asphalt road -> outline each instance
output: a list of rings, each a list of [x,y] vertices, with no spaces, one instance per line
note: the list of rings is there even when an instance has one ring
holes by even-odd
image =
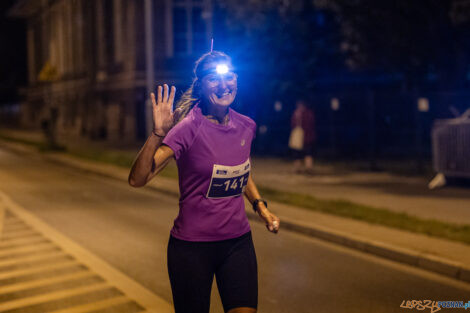
[[[166,259],[166,248],[172,223],[177,214],[177,199],[152,190],[130,188],[127,183],[82,172],[70,168],[44,161],[40,155],[13,153],[0,147],[0,189],[22,206],[62,233],[161,297],[171,302],[171,291],[167,274]],[[331,312],[396,312],[411,311],[399,307],[403,300],[448,300],[469,301],[470,285],[404,265],[399,264],[284,230],[275,235],[267,231],[264,225],[250,221],[257,255],[259,271],[259,312],[288,313]],[[223,312],[214,281],[212,296],[211,312]],[[462,311],[455,309],[442,309],[443,312]]]

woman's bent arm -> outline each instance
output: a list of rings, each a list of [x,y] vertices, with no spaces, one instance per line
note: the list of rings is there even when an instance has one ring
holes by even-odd
[[[154,93],[151,93],[151,98],[153,110],[153,130],[151,134],[140,151],[132,167],[128,180],[129,184],[134,187],[142,187],[164,168],[167,164],[170,158],[174,156],[173,152],[168,146],[162,145],[163,138],[173,126],[177,117],[173,112],[173,104],[175,93],[175,87],[172,86],[169,94],[169,85],[165,84],[157,87],[157,99]]]
[[[270,212],[262,201],[258,203],[257,211],[258,215],[265,221],[267,229],[273,233],[277,233],[279,229],[280,223],[280,219],[275,215]],[[260,199],[261,197],[257,188],[250,174],[248,180],[245,190],[244,194],[251,204],[256,199]]]
[[[143,186],[147,183],[165,167],[174,155],[173,151],[167,146],[162,144],[163,138],[151,134],[138,154],[136,159],[133,164],[128,180],[129,184],[134,187],[139,187]]]

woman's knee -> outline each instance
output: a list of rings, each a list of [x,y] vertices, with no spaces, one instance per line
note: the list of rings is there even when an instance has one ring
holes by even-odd
[[[248,307],[237,307],[239,308],[234,308],[228,311],[227,313],[255,313],[258,311],[254,308]]]

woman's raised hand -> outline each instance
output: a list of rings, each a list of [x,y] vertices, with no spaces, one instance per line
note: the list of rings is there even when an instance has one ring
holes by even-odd
[[[167,134],[169,130],[173,127],[175,119],[173,109],[173,105],[175,94],[176,89],[173,85],[169,94],[169,86],[166,84],[164,84],[162,89],[162,86],[158,86],[157,91],[157,98],[155,98],[155,94],[151,92],[151,97],[153,109],[153,131],[158,135],[163,137]]]

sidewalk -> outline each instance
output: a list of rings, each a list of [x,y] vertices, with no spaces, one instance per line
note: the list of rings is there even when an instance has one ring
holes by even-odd
[[[429,181],[420,177],[406,177],[390,174],[386,172],[359,172],[340,170],[331,166],[316,165],[315,174],[311,176],[292,174],[292,164],[278,159],[255,159],[253,161],[253,176],[256,182],[270,188],[311,195],[319,199],[340,199],[397,212],[404,212],[411,215],[427,219],[432,219],[459,224],[470,224],[470,188],[449,187],[433,190],[426,188]]]
[[[384,173],[361,173],[349,172],[337,173],[333,168],[321,167],[317,169],[318,174],[312,177],[290,174],[290,165],[275,159],[253,159],[253,175],[257,184],[273,188],[304,193],[323,199],[344,199],[397,211],[404,211],[412,215],[440,220],[470,224],[470,202],[470,192],[462,188],[454,188],[435,191],[426,191],[426,180],[418,178],[405,178]],[[281,218],[281,229],[287,229],[326,240],[376,255],[438,273],[470,283],[470,246],[462,243],[445,240],[350,219],[316,212],[270,201],[270,209]],[[121,180],[127,180],[128,172],[127,168],[80,159],[64,153],[46,153],[41,156],[48,160],[77,168],[81,170]],[[177,180],[159,177],[149,184],[149,188],[178,196]],[[34,153],[34,148],[19,144],[0,140],[0,147]],[[247,213],[250,219],[259,222],[259,218],[251,211],[251,205],[247,205]],[[15,132],[15,136],[22,135]]]

